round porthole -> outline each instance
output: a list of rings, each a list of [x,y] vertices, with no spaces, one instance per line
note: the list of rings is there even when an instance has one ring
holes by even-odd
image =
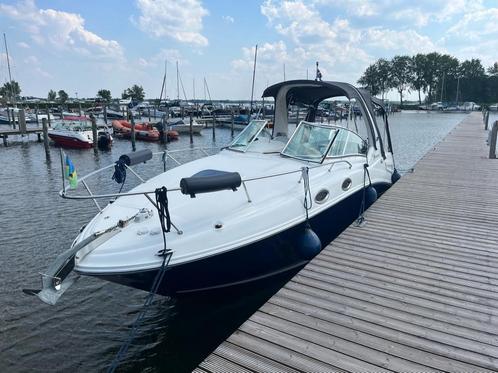
[[[322,189],[316,194],[315,198],[315,202],[320,204],[325,202],[329,197],[329,191],[326,189]]]
[[[342,188],[345,192],[346,191],[351,188],[352,184],[352,180],[350,178],[346,178],[343,182],[342,184]]]

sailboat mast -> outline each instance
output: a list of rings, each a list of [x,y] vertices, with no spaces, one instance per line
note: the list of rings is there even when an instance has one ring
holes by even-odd
[[[459,87],[460,77],[458,77],[457,82],[456,100],[456,104],[458,107],[459,99]]]
[[[176,61],[176,65],[177,81],[177,99],[179,102],[180,98],[179,81],[179,74],[178,61]]]
[[[166,87],[166,83],[167,65],[167,61],[165,61],[165,70],[163,78],[162,86],[161,91],[159,102],[159,106],[163,96],[163,91],[166,98],[166,93],[165,89]]]
[[[441,96],[440,100],[442,104],[443,101],[443,97],[444,87],[445,73],[443,72],[442,82],[441,87]]]
[[[13,92],[12,76],[11,75],[10,61],[8,49],[7,44],[6,35],[7,34],[3,33],[5,48],[6,52],[7,62],[9,77],[10,86],[11,94],[11,98],[14,102],[15,100],[15,98]]]
[[[254,88],[255,80],[255,76],[257,57],[257,52],[258,46],[257,43],[255,49],[254,62],[253,69],[252,82],[251,99],[250,104],[249,119],[248,119],[250,122],[250,117],[252,113],[253,101]]]

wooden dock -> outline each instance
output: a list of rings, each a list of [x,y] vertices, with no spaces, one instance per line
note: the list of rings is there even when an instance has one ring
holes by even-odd
[[[380,198],[367,212],[367,224],[362,227],[350,226],[198,366],[195,372],[289,372],[302,371],[325,372],[333,371],[362,372],[426,372],[437,371],[460,372],[498,371],[498,160],[488,159],[487,136],[479,113],[472,113],[440,143],[419,161],[413,173],[406,175]]]

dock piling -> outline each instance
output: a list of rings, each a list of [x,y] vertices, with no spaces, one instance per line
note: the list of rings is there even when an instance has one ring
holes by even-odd
[[[489,110],[487,110],[484,115],[484,122],[485,130],[488,130],[489,122]]]
[[[231,112],[231,136],[233,139],[234,135],[234,111],[232,107]]]
[[[215,129],[216,121],[216,117],[213,111],[212,120],[212,137],[214,141],[215,139]]]
[[[128,109],[128,114],[130,115],[131,121],[131,134],[132,150],[135,151],[136,151],[136,142],[135,125],[135,121],[133,116]]]
[[[93,146],[96,150],[98,141],[97,132],[97,128],[96,119],[92,112],[90,117],[92,126],[93,145]]]
[[[190,122],[189,127],[190,143],[193,144],[193,120],[192,113],[190,113],[189,116]]]
[[[490,133],[489,146],[489,158],[492,159],[496,159],[496,149],[498,130],[498,120],[497,122],[496,120],[492,126]],[[489,116],[489,111],[488,113],[488,118]]]
[[[103,108],[104,122],[107,126],[108,121],[107,123],[107,105],[104,105]]]
[[[21,133],[22,136],[26,135],[26,124],[25,109],[20,109],[19,112],[19,129]]]
[[[43,140],[46,153],[49,149],[48,127],[47,124],[47,120],[46,118],[42,118],[43,139]]]

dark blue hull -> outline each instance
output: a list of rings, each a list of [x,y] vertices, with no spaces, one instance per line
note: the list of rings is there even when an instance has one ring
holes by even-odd
[[[302,223],[287,230],[276,234],[258,242],[227,252],[184,264],[168,267],[159,288],[158,293],[164,295],[169,295],[205,292],[243,285],[275,276],[281,276],[299,270],[310,260],[309,252],[302,251],[303,233],[306,225]],[[363,193],[359,191],[341,202],[310,219],[311,228],[318,235],[323,247],[327,245],[358,217]],[[108,275],[97,275],[101,279],[144,290],[149,292],[158,270],[142,271]],[[380,195],[390,186],[381,184],[374,186]]]

